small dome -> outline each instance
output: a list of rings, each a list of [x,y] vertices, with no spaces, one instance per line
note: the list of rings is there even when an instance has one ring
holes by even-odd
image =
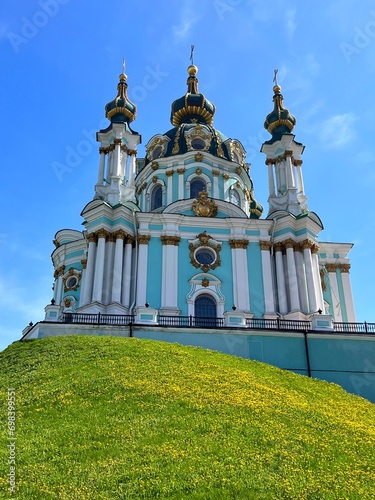
[[[128,99],[127,94],[127,90],[128,86],[126,82],[127,77],[123,72],[119,77],[120,81],[117,87],[118,91],[116,98],[108,103],[105,107],[105,116],[113,123],[129,123],[136,119],[136,106]]]
[[[273,87],[274,95],[273,99],[274,103],[274,108],[272,112],[267,115],[264,125],[265,129],[272,135],[272,139],[266,142],[273,142],[280,139],[283,134],[290,134],[295,126],[297,120],[283,105],[283,97],[281,93],[281,87],[277,84]]]
[[[212,125],[215,112],[215,105],[206,99],[204,95],[198,92],[198,80],[196,76],[198,69],[195,65],[191,65],[188,69],[189,76],[187,80],[188,89],[186,94],[172,103],[171,116],[171,122],[176,128],[183,123],[198,123]]]

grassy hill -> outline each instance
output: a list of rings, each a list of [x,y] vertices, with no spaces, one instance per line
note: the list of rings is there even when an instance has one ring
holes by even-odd
[[[348,394],[339,386],[297,375],[263,364],[197,348],[131,338],[77,337],[51,338],[13,344],[0,354],[1,399],[7,401],[7,388],[14,388],[16,393],[16,499],[109,499],[287,499],[375,499],[375,406],[364,399]],[[1,407],[0,498],[6,498],[9,479],[7,413],[6,406]]]

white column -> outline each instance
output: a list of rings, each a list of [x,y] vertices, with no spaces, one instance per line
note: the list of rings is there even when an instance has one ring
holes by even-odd
[[[123,258],[124,240],[127,234],[121,229],[114,233],[115,241],[115,250],[113,270],[111,302],[121,302],[121,298],[123,266]]]
[[[300,305],[298,285],[294,254],[294,250],[295,242],[291,239],[289,239],[284,242],[285,249],[286,247],[287,267],[288,280],[290,303],[291,311],[300,311]]]
[[[233,292],[234,304],[239,311],[250,312],[250,303],[249,280],[247,257],[247,252],[248,240],[234,240],[229,240],[231,248],[232,260]]]
[[[351,285],[349,272],[350,266],[349,264],[340,264],[339,267],[341,272],[341,276],[343,287],[347,316],[347,322],[356,322],[356,318],[355,313],[353,298]]]
[[[148,244],[150,239],[150,235],[138,235],[138,267],[137,290],[137,295],[136,306],[144,306],[147,301],[147,291],[148,251]]]
[[[295,181],[292,162],[291,157],[293,153],[292,151],[285,151],[285,161],[284,163],[285,167],[286,183],[287,189],[295,188]]]
[[[295,250],[294,256],[295,256],[296,271],[298,286],[300,303],[301,311],[307,315],[310,311],[308,297],[308,293],[306,279],[306,271],[302,252],[302,248],[298,245]]]
[[[83,259],[82,261],[81,259],[82,269],[80,286],[79,305],[80,307],[82,304],[82,296],[83,298],[85,291],[84,293],[86,282],[86,275],[87,269],[86,271],[87,265],[87,259]]]
[[[300,194],[305,195],[304,189],[304,185],[303,181],[301,165],[302,164],[302,160],[301,160],[294,162],[296,163],[296,167],[298,183],[299,193],[302,193]],[[300,161],[301,163],[298,162]]]
[[[97,233],[98,240],[96,256],[95,269],[94,281],[93,290],[92,301],[102,302],[103,285],[104,277],[105,248],[106,244],[106,237],[107,233],[104,229],[100,229]]]
[[[341,307],[340,299],[337,280],[336,269],[336,264],[325,264],[328,271],[329,280],[329,284],[331,291],[332,302],[333,316],[334,321],[341,322],[343,321]]]
[[[268,161],[267,163],[268,167],[268,174],[269,190],[270,196],[275,195],[275,187],[273,170],[273,166],[272,162]]]
[[[170,170],[166,172],[167,178],[167,205],[171,204],[173,200],[173,177],[174,171],[172,170]]]
[[[113,233],[108,233],[106,237],[105,253],[104,266],[103,281],[102,304],[108,305],[111,301],[112,282],[113,274],[113,267],[115,244],[115,239]]]
[[[313,243],[307,240],[301,243],[303,250],[304,261],[305,265],[306,279],[308,292],[309,304],[309,313],[315,313],[318,309],[317,297],[316,290],[316,285],[314,277],[311,249],[313,247]]]
[[[218,199],[220,198],[219,191],[219,183],[218,181],[219,171],[216,170],[212,170],[213,178],[213,198]]]
[[[136,151],[132,151],[130,155],[129,170],[129,181],[128,185],[129,187],[133,187],[134,186],[134,182],[136,171]]]
[[[167,308],[177,309],[178,291],[178,246],[180,241],[180,237],[174,236],[161,236],[162,246],[162,285],[161,308],[169,309]]]
[[[101,147],[99,148],[100,156],[100,162],[99,166],[98,179],[97,183],[100,185],[103,185],[104,178],[105,160],[106,151],[105,148]]]
[[[62,277],[64,273],[65,268],[64,264],[57,269],[56,270],[54,274],[56,281],[55,280],[54,299],[56,304],[59,305],[62,299],[62,286],[63,284]]]
[[[121,164],[120,175],[123,180],[128,179],[127,175],[127,171],[128,155],[127,149],[125,145],[121,145]]]
[[[319,251],[318,245],[314,245],[311,249],[312,259],[313,274],[315,286],[317,305],[317,309],[321,309],[324,313],[325,309],[323,293],[322,286],[322,281],[320,273],[320,268],[318,255]]]
[[[179,175],[178,180],[178,199],[181,200],[185,198],[184,193],[184,176],[185,168],[178,168],[177,171]]]
[[[274,246],[275,253],[276,267],[277,286],[279,307],[279,312],[282,314],[286,314],[288,311],[287,299],[286,290],[285,277],[283,260],[282,249],[282,244],[277,242]]]
[[[114,164],[113,169],[112,171],[114,176],[120,176],[121,174],[121,147],[122,141],[120,138],[116,138],[114,141],[115,148],[114,153]]]
[[[264,291],[265,314],[275,314],[275,309],[272,274],[271,261],[270,253],[270,249],[272,245],[270,241],[260,241],[261,252],[262,266],[263,287]]]
[[[122,294],[121,303],[126,307],[130,307],[131,278],[133,276],[131,275],[132,271],[132,250],[134,239],[132,236],[128,235],[125,246],[124,262],[123,266],[122,287]]]
[[[230,202],[229,184],[228,182],[229,178],[229,175],[227,174],[222,174],[223,176],[224,181],[223,185],[224,189],[224,193],[223,199],[226,201]]]
[[[282,179],[281,178],[281,163],[279,162],[278,161],[275,165],[276,186],[276,193],[278,196],[281,192]]]
[[[96,254],[96,249],[97,237],[95,233],[89,233],[86,238],[89,243],[88,248],[87,261],[86,268],[86,272],[82,282],[83,289],[80,300],[80,306],[82,306],[90,303],[92,299],[93,283],[95,266]]]

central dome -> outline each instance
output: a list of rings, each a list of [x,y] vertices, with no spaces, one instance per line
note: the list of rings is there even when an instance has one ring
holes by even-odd
[[[192,64],[188,69],[189,76],[187,80],[188,89],[186,94],[173,102],[171,112],[171,124],[177,127],[183,123],[200,123],[210,125],[212,125],[215,112],[215,105],[206,99],[204,95],[198,92],[198,80],[196,75],[198,68]]]

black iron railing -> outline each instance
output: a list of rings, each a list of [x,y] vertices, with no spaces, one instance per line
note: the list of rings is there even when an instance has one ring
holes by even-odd
[[[63,313],[61,320],[64,323],[126,326],[135,324],[135,315],[130,315],[75,313]],[[252,330],[266,330],[287,331],[314,332],[317,330],[312,330],[312,321],[278,319],[247,318],[245,328]],[[185,316],[168,316],[158,315],[157,322],[152,326],[167,327],[182,327],[216,329],[225,327],[224,318],[216,318]],[[333,332],[347,334],[375,334],[375,323],[355,323],[333,322]]]

